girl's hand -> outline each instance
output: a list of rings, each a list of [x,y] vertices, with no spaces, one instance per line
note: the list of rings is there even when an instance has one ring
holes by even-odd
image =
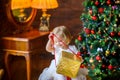
[[[49,39],[53,40],[54,36],[55,35],[51,32],[48,37]]]
[[[54,34],[51,32],[48,37],[49,39],[49,41],[52,47],[53,47],[54,43]]]
[[[50,33],[48,37],[49,39],[46,46],[46,50],[49,52],[53,52],[54,50],[54,34],[52,33]]]

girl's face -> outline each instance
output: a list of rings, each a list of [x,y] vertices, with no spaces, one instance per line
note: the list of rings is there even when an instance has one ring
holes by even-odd
[[[68,48],[68,45],[66,45],[65,40],[63,38],[60,38],[61,40],[58,40],[58,38],[54,37],[54,43],[57,47],[60,47],[66,49]],[[62,41],[61,41],[62,40]]]
[[[56,38],[55,36],[54,38],[54,42],[55,44],[60,42],[60,40],[58,38],[62,39],[60,37]]]
[[[58,36],[57,37],[59,38],[54,37],[54,44],[58,46],[64,46],[63,41],[64,43],[64,39],[62,37]],[[62,40],[62,41],[61,42],[61,40]]]

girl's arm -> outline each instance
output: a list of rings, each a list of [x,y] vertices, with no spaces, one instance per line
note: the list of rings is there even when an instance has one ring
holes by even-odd
[[[47,43],[46,48],[47,51],[52,53],[54,50],[53,46],[53,42],[52,39],[49,39]]]

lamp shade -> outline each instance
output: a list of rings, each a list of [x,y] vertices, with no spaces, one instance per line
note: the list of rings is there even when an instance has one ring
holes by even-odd
[[[43,9],[51,9],[59,7],[58,6],[57,0],[32,0],[31,6],[32,8]]]
[[[13,9],[17,9],[26,8],[30,7],[31,3],[31,0],[11,0],[12,4],[11,2],[11,8]]]

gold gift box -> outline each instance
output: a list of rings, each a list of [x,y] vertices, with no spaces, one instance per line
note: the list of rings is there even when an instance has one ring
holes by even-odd
[[[79,57],[72,53],[64,51],[62,51],[62,55],[59,63],[57,66],[57,73],[58,73],[71,78],[75,78],[77,76],[80,66],[83,61],[81,57]]]

